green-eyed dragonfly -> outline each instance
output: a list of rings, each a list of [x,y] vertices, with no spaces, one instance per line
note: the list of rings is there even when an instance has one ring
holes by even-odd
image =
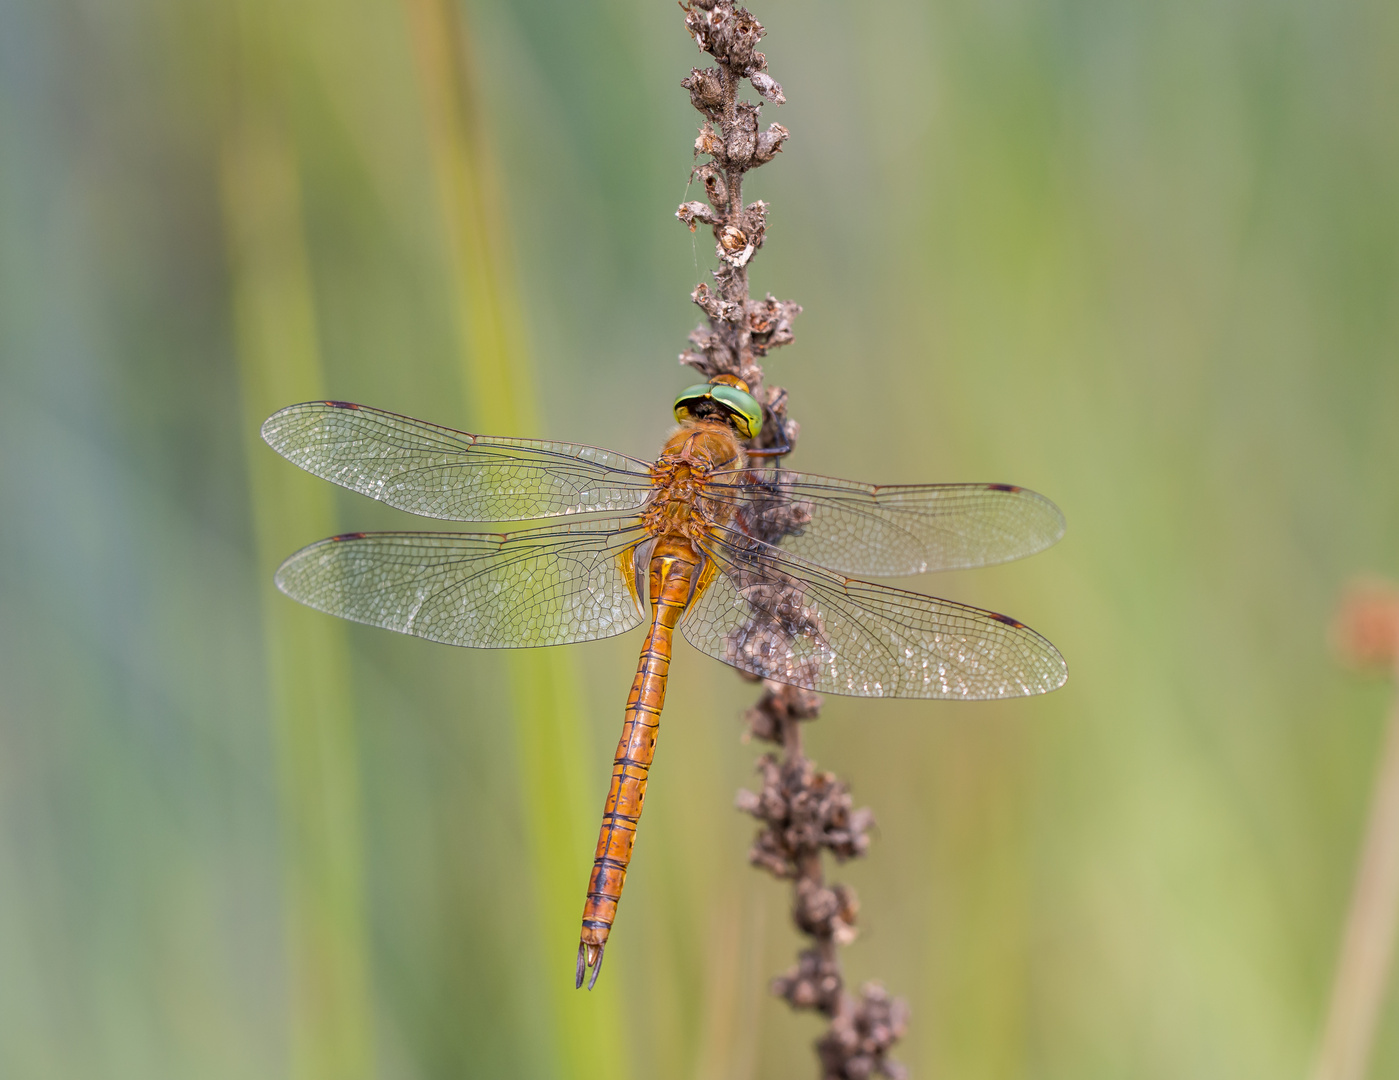
[[[1052,502],[1029,490],[1008,484],[869,485],[763,466],[744,446],[762,428],[763,409],[740,379],[722,376],[683,392],[674,405],[678,426],[653,464],[589,445],[473,435],[359,405],[321,400],[280,409],[263,424],[262,436],[279,454],[317,476],[417,515],[462,522],[553,522],[504,532],[355,532],[314,543],[286,559],[275,580],[286,595],[329,614],[449,644],[482,648],[547,646],[605,638],[645,625],[647,632],[628,702],[586,897],[575,978],[595,983],[622,890],[647,785],[676,627],[695,648],[752,675],[828,694],[966,700],[1018,697],[1049,692],[1066,682],[1066,664],[1050,642],[1012,617],[844,575],[894,576],[989,565],[1034,554],[1061,538],[1065,520]]]

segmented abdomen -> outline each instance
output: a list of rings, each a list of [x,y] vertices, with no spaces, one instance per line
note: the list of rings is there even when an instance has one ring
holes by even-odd
[[[689,601],[700,558],[689,543],[681,537],[662,537],[657,543],[650,564],[651,623],[628,700],[583,913],[576,983],[581,986],[586,968],[594,968],[590,985],[595,981],[625,879],[644,798],[665,693],[674,630]]]

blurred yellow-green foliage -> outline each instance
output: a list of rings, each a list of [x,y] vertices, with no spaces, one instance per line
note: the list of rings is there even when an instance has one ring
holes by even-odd
[[[578,914],[637,638],[515,656],[450,649],[298,610],[270,584],[279,557],[335,530],[418,524],[299,473],[257,442],[256,423],[277,405],[328,395],[474,430],[592,442],[647,457],[663,438],[710,246],[670,216],[685,197],[695,117],[678,82],[700,58],[664,0],[301,0],[6,0],[0,15],[0,1068],[4,1078],[808,1078],[817,1024],[767,997],[765,982],[795,955],[784,888],[744,864],[751,826],[730,807],[756,752],[738,737],[752,687],[681,646],[635,868],[597,992],[571,990]],[[852,981],[876,977],[912,1003],[913,1027],[898,1055],[923,1079],[1302,1077],[1317,1040],[1363,819],[1386,688],[1337,671],[1324,632],[1340,583],[1361,570],[1399,575],[1399,7],[1388,0],[1179,3],[762,0],[771,69],[787,90],[788,149],[748,186],[774,208],[754,286],[804,303],[796,344],[769,362],[804,430],[795,467],[884,482],[1005,479],[1044,491],[1068,514],[1066,541],[1024,564],[916,584],[1022,617],[1059,644],[1072,669],[1068,687],[1046,699],[975,706],[831,700],[809,743],[881,822],[871,859],[839,871],[860,890],[864,936],[844,954]],[[1390,991],[1373,1076],[1399,1076],[1399,996]]]

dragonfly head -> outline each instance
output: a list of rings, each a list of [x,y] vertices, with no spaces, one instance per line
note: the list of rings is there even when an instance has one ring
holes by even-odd
[[[763,424],[763,409],[744,382],[733,375],[718,375],[709,384],[699,384],[688,388],[679,395],[674,404],[675,417],[678,421],[713,419],[728,422],[745,440],[758,436]]]

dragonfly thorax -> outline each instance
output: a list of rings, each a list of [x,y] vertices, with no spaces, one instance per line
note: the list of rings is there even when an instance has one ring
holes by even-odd
[[[681,535],[697,540],[714,526],[712,502],[703,498],[714,472],[744,468],[745,456],[734,430],[726,423],[716,420],[687,420],[668,440],[652,470],[653,495],[642,517],[643,524],[653,536]]]

